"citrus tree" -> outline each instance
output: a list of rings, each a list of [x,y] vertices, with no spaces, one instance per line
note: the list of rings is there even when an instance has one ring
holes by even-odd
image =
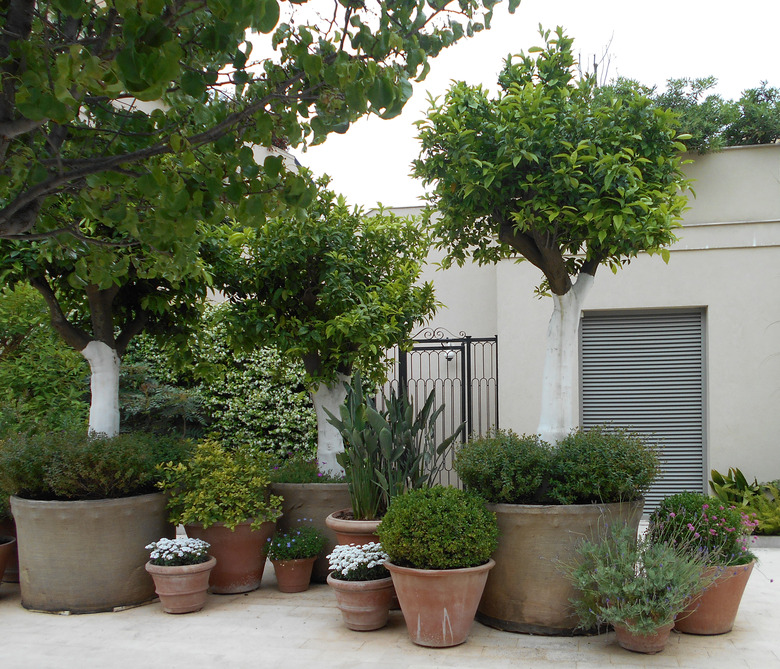
[[[680,143],[674,113],[655,106],[649,98],[634,88],[599,88],[591,76],[576,78],[572,41],[559,27],[554,34],[543,32],[546,44],[507,61],[499,77],[500,91],[494,98],[481,88],[455,82],[441,103],[434,101],[419,128],[422,149],[413,173],[432,186],[427,214],[440,248],[447,249],[444,267],[472,258],[481,264],[519,257],[537,267],[544,276],[539,290],[552,296],[553,309],[548,331],[539,431],[544,439],[555,443],[575,426],[574,401],[578,327],[581,309],[599,267],[606,264],[615,272],[641,252],[660,253],[665,260],[686,203]]]

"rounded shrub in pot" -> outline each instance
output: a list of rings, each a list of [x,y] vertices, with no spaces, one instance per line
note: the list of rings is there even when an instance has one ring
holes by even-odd
[[[157,465],[164,461],[178,461],[188,454],[189,444],[178,439],[142,433],[129,433],[110,438],[101,435],[87,436],[81,430],[9,435],[0,444],[0,488],[11,493],[11,507],[16,525],[19,554],[19,575],[22,605],[29,609],[52,612],[91,613],[136,605],[154,599],[154,583],[143,567],[148,559],[143,546],[161,537],[174,537],[175,529],[167,520],[164,495],[154,490],[159,473]]]
[[[456,454],[455,469],[467,488],[481,495],[489,502],[488,508],[496,514],[501,533],[495,556],[496,566],[490,573],[477,615],[481,622],[504,630],[537,634],[570,635],[578,629],[578,620],[570,605],[570,599],[575,596],[574,588],[556,564],[573,559],[577,540],[583,536],[596,536],[598,527],[606,521],[627,524],[636,530],[643,510],[643,496],[659,469],[655,451],[638,436],[623,430],[597,427],[571,433],[554,447],[534,435],[518,435],[510,431],[498,431],[464,444]]]

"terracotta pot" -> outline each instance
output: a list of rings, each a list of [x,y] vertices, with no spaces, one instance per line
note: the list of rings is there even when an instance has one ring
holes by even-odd
[[[277,532],[288,532],[297,528],[299,521],[312,525],[322,531],[327,540],[323,550],[315,562],[312,573],[312,582],[325,584],[329,571],[327,556],[337,543],[336,534],[326,526],[325,519],[332,510],[349,506],[350,501],[347,483],[311,483],[307,484],[293,483],[273,483],[270,487],[271,494],[283,497],[282,515],[277,521]]]
[[[577,596],[576,590],[560,568],[560,564],[574,561],[576,545],[584,538],[595,538],[605,523],[622,522],[637,530],[642,513],[643,500],[620,504],[540,505],[489,504],[487,508],[496,513],[500,533],[497,549],[493,556],[497,566],[490,572],[476,619],[485,624],[502,630],[543,635],[573,635],[579,623],[569,600]]]
[[[496,565],[492,558],[486,564],[471,568],[440,570],[428,570],[403,567],[388,562],[384,564],[390,572],[411,641],[418,645],[429,647],[448,647],[463,643],[468,636],[490,570]]]
[[[689,634],[708,635],[722,634],[732,631],[741,599],[755,562],[749,564],[715,569],[719,569],[720,573],[713,584],[708,588],[679,615],[674,627],[677,631]]]
[[[217,594],[232,594],[252,591],[260,587],[265,565],[268,540],[275,530],[275,522],[265,522],[256,530],[251,529],[252,521],[246,521],[236,526],[234,530],[230,530],[221,523],[216,523],[206,528],[198,524],[184,525],[188,537],[202,539],[210,544],[209,554],[216,558],[217,564],[211,572],[209,581],[211,592]]]
[[[6,562],[4,575],[0,576],[0,581],[14,583],[19,583],[18,552],[18,545],[14,544],[13,548]],[[0,535],[7,536],[16,537],[16,527],[13,518],[4,518],[0,520]]]
[[[663,651],[667,643],[672,628],[675,623],[670,623],[659,628],[653,633],[646,635],[637,634],[620,625],[614,626],[617,637],[618,644],[623,648],[630,651],[647,654],[654,654]]]
[[[271,560],[277,580],[277,587],[280,592],[291,593],[302,592],[308,590],[311,578],[312,570],[316,557],[286,560]]]
[[[387,624],[391,600],[394,594],[392,577],[366,581],[347,581],[335,579],[330,574],[326,580],[336,595],[337,605],[341,612],[344,623],[348,629],[358,631],[369,631],[382,628]]]
[[[327,516],[325,521],[327,526],[335,533],[339,544],[347,545],[351,544],[362,545],[372,542],[379,542],[377,531],[381,519],[365,520],[356,520],[352,518],[352,510],[348,508],[332,513]]]
[[[174,538],[176,529],[167,521],[166,498],[161,492],[124,498],[86,501],[42,501],[11,497],[11,506],[16,524],[19,554],[21,602],[25,608],[50,612],[92,613],[134,606],[155,599],[154,582],[143,567],[149,557],[145,546],[163,537]]]
[[[0,535],[0,580],[1,582],[7,565],[16,552],[16,538],[11,536]]]
[[[217,561],[212,557],[206,562],[194,565],[168,566],[154,565],[147,561],[145,568],[152,576],[155,586],[155,590],[166,613],[173,614],[179,614],[199,611],[205,606],[209,584],[209,576]]]

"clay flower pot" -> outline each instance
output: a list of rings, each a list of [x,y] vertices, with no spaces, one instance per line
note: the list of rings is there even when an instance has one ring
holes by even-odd
[[[495,566],[495,561],[491,559],[486,563],[476,567],[458,569],[430,570],[402,567],[387,561],[384,566],[390,571],[411,641],[418,645],[430,647],[449,647],[465,642],[473,623],[475,614],[490,570]]]
[[[363,545],[372,542],[379,542],[379,538],[376,532],[381,519],[365,520],[356,520],[352,518],[352,513],[351,509],[343,509],[327,516],[325,520],[325,525],[335,533],[339,544],[350,545],[348,544]]]
[[[210,544],[209,554],[217,559],[217,565],[211,572],[209,583],[211,591],[216,594],[229,594],[249,592],[259,588],[265,567],[268,539],[274,533],[275,522],[265,522],[256,530],[251,530],[251,520],[237,525],[234,530],[230,530],[221,523],[216,523],[206,528],[197,524],[186,525],[185,529],[188,537],[202,539]]]
[[[155,589],[165,612],[171,614],[179,614],[199,611],[205,606],[209,584],[209,575],[217,563],[216,558],[212,557],[206,562],[193,565],[168,566],[154,565],[150,562],[146,562],[146,571],[150,573],[154,581]]]
[[[18,552],[18,545],[15,543],[11,553],[5,565],[5,573],[0,577],[0,581],[14,583],[19,583]],[[0,518],[0,535],[10,537],[16,538],[16,527],[13,518],[9,517]]]
[[[647,654],[654,654],[663,651],[667,643],[672,628],[675,623],[670,623],[659,628],[653,633],[645,635],[634,633],[630,631],[625,627],[617,624],[614,626],[617,637],[618,644],[623,648],[630,651]]]
[[[709,635],[728,633],[733,627],[743,593],[755,563],[754,561],[748,564],[721,568],[712,568],[721,570],[714,583],[689,605],[678,617],[674,626],[675,630],[688,634]]]
[[[15,555],[16,547],[16,539],[11,536],[0,536],[0,581],[2,581],[6,566]]]
[[[341,612],[345,626],[349,629],[357,631],[369,631],[382,628],[387,624],[391,602],[394,595],[393,581],[391,577],[365,581],[347,581],[336,579],[329,575],[326,582],[333,590],[336,596],[338,608]]]
[[[311,578],[312,571],[316,557],[304,558],[285,560],[271,560],[277,580],[277,587],[280,592],[291,593],[302,592],[308,590]]]

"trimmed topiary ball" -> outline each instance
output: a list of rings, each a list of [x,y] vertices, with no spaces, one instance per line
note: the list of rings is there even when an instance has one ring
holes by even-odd
[[[411,491],[394,498],[378,529],[380,540],[392,563],[402,566],[423,569],[449,569],[473,567],[486,563],[497,546],[498,528],[495,515],[487,510],[483,499],[472,493],[449,487],[436,486],[431,488]]]

